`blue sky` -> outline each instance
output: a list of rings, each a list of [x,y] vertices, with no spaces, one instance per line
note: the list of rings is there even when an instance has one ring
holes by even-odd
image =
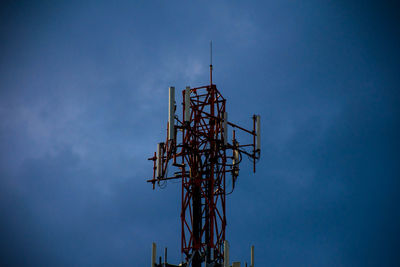
[[[153,191],[145,180],[152,176],[152,164],[146,160],[155,151],[156,143],[165,138],[166,131],[168,86],[198,86],[208,83],[209,41],[213,40],[214,81],[227,101],[229,117],[235,123],[250,127],[252,113],[262,116],[262,157],[255,175],[250,172],[251,162],[243,164],[235,192],[228,197],[227,212],[228,219],[227,238],[231,244],[231,260],[249,261],[250,245],[255,244],[257,266],[396,266],[400,260],[396,248],[400,243],[399,176],[399,50],[398,5],[387,2],[379,4],[367,1],[208,1],[196,3],[187,1],[76,1],[32,1],[20,2],[10,1],[2,4],[0,14],[0,225],[1,265],[22,266],[144,266],[149,264],[151,243],[156,242],[160,250],[168,245],[169,259],[177,264],[180,260],[179,184],[169,183],[166,189]]]

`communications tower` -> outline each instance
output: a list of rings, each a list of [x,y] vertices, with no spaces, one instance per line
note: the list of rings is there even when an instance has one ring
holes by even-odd
[[[224,266],[224,247],[226,224],[226,195],[233,191],[243,156],[247,156],[253,161],[253,171],[256,172],[256,162],[260,157],[260,116],[255,114],[252,118],[252,129],[249,130],[229,122],[226,110],[226,101],[212,80],[212,74],[213,66],[211,61],[210,68],[210,83],[201,87],[191,88],[187,86],[182,92],[182,118],[176,116],[175,87],[169,87],[169,98],[167,136],[165,142],[158,143],[157,150],[149,160],[153,161],[153,178],[146,181],[153,184],[153,189],[168,180],[180,179],[182,187],[181,194],[181,251],[184,255],[186,261],[180,265],[172,265],[165,262],[161,265],[155,262],[155,252],[153,252],[152,267],[163,266],[190,266],[194,267],[209,266]],[[241,143],[237,140],[238,130],[250,136],[248,142]],[[226,182],[228,178],[232,178],[232,187],[226,188]],[[231,140],[228,140],[228,128],[232,128]]]

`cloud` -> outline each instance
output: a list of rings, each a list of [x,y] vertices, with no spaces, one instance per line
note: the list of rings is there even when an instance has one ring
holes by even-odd
[[[359,28],[357,16],[342,16],[339,9],[324,5],[303,6],[300,13],[297,5],[214,4],[208,7],[201,5],[162,5],[158,10],[151,6],[110,6],[104,3],[84,6],[50,6],[40,13],[40,5],[12,12],[8,19],[13,31],[1,55],[0,128],[0,228],[3,265],[102,266],[136,264],[141,267],[149,262],[151,241],[157,242],[159,249],[168,245],[171,261],[180,262],[179,241],[180,184],[168,183],[166,190],[154,190],[144,181],[152,175],[151,163],[146,160],[154,152],[157,142],[165,139],[168,85],[177,87],[177,104],[182,99],[179,91],[187,85],[196,86],[208,83],[209,40],[213,38],[215,51],[215,75],[224,96],[228,98],[229,117],[245,126],[252,111],[262,115],[262,158],[255,175],[250,175],[251,163],[243,162],[236,190],[227,200],[227,238],[231,243],[233,260],[249,259],[249,244],[256,244],[256,258],[260,265],[285,266],[320,266],[391,265],[396,259],[399,215],[393,203],[398,203],[398,102],[396,53],[367,38],[378,32]],[[379,30],[380,41],[396,43]]]

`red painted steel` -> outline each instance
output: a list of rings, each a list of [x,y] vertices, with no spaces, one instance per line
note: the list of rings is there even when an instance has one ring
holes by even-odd
[[[175,139],[165,141],[163,149],[163,155],[160,155],[162,164],[162,177],[156,177],[156,165],[157,155],[148,159],[154,161],[153,170],[153,179],[148,180],[153,186],[162,184],[171,179],[181,179],[182,185],[181,195],[182,199],[181,208],[181,251],[185,256],[186,260],[191,262],[194,267],[201,266],[201,262],[214,262],[222,264],[224,255],[223,244],[225,239],[226,219],[226,173],[232,173],[232,192],[237,176],[242,153],[253,159],[253,167],[255,173],[255,163],[261,152],[255,150],[256,133],[255,128],[255,116],[253,116],[253,130],[250,131],[229,122],[230,126],[251,135],[252,143],[239,145],[234,133],[232,143],[224,142],[223,118],[226,111],[226,100],[212,82],[212,66],[210,66],[210,85],[190,89],[190,103],[185,103],[185,90],[182,91],[183,101],[182,105],[184,114],[185,105],[190,105],[190,121],[185,123],[185,118],[175,118]],[[174,176],[167,177],[166,173],[167,167],[174,167],[178,170]],[[235,151],[240,157],[234,165],[227,161],[233,159]],[[252,148],[251,152],[245,151],[246,147]]]

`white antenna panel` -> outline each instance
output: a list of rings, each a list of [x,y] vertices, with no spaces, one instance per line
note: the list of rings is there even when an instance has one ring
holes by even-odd
[[[188,85],[185,90],[185,112],[184,116],[185,118],[185,122],[190,122],[190,88]]]
[[[224,131],[223,135],[224,141],[224,145],[227,145],[228,135],[228,123],[227,125],[228,120],[228,116],[227,112],[224,112],[223,125],[223,131]]]
[[[169,106],[168,123],[169,127],[168,132],[168,140],[170,140],[174,139],[174,127],[175,107],[175,87],[169,87]]]
[[[256,118],[256,150],[260,150],[260,139],[261,141],[260,134],[260,115],[257,115]]]
[[[235,165],[239,163],[239,153],[238,149],[234,148],[233,149],[233,155],[232,164]],[[235,141],[234,140],[234,145],[235,147],[239,147],[239,142]]]
[[[229,244],[227,240],[224,240],[224,267],[228,267],[230,266],[229,261]]]
[[[157,178],[161,178],[162,174],[162,161],[163,149],[164,143],[158,143],[157,147],[157,151],[156,172]]]

